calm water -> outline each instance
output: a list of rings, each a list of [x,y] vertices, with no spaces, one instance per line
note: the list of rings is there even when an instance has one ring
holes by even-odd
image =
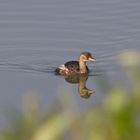
[[[72,97],[76,102],[78,107],[85,109],[90,106],[100,102],[103,97],[103,92],[100,88],[99,81],[107,74],[112,80],[117,75],[115,57],[118,53],[130,48],[139,49],[140,43],[140,0],[108,0],[104,1],[94,0],[70,0],[72,1],[64,0],[26,0],[22,1],[14,0],[1,0],[0,3],[0,92],[0,126],[1,128],[7,125],[5,113],[12,108],[19,110],[21,110],[23,97],[30,92],[36,96],[39,97],[42,109],[47,111],[48,106],[54,102],[56,98],[61,96],[61,91],[65,93],[65,95],[69,94],[68,96],[72,95]],[[85,50],[93,53],[97,60],[95,65],[90,63],[89,66],[91,73],[86,82],[88,88],[95,90],[95,93],[88,99],[81,98],[78,92],[78,84],[68,84],[63,77],[54,75],[53,71],[55,67],[69,60],[77,59],[80,52]]]

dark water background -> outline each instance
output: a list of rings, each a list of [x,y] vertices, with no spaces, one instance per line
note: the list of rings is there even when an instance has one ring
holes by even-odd
[[[64,0],[26,0],[22,1],[16,0],[1,0],[0,3],[0,127],[3,128],[7,123],[5,116],[5,112],[13,107],[18,110],[22,110],[22,102],[24,95],[30,92],[37,95],[40,99],[42,109],[47,111],[48,106],[53,103],[58,94],[59,89],[63,87],[66,94],[72,94],[74,99],[77,103],[77,105],[83,109],[100,102],[103,97],[103,92],[100,88],[98,81],[103,78],[104,74],[107,74],[111,79],[120,80],[116,75],[120,75],[115,59],[116,55],[121,52],[130,49],[140,49],[140,0],[108,0],[104,1],[94,0],[70,0],[72,1]],[[77,89],[77,85],[66,83],[63,77],[57,76],[54,75],[53,71],[55,67],[69,60],[77,59],[81,51],[89,51],[98,59],[94,67],[90,62],[89,67],[92,73],[87,82],[88,87],[96,90],[95,94],[91,96],[88,100],[82,99],[79,95]],[[92,76],[98,74],[101,76]]]

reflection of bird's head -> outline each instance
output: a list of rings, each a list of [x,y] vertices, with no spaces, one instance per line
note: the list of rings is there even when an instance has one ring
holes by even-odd
[[[84,88],[80,91],[80,95],[82,98],[86,98],[86,99],[90,97],[90,95],[94,93],[95,91],[88,89],[86,87]]]
[[[89,61],[96,61],[96,60],[92,55],[90,52],[82,52],[80,55],[80,61],[86,62]]]

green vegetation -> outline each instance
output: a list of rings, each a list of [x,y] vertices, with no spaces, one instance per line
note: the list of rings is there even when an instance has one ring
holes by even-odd
[[[125,72],[126,76],[131,82],[131,88],[125,88],[120,86],[116,87],[112,87],[108,93],[105,96],[103,100],[100,104],[93,107],[85,111],[79,110],[72,107],[76,104],[72,97],[63,97],[60,102],[56,102],[55,106],[59,108],[52,109],[47,115],[43,117],[39,115],[38,103],[36,101],[33,103],[25,103],[27,107],[23,104],[24,111],[19,114],[14,115],[18,116],[9,129],[8,128],[4,130],[0,134],[0,139],[3,140],[68,140],[112,140],[140,140],[140,83],[139,60],[131,70],[130,65],[124,65],[124,61],[121,61],[120,61]],[[123,60],[122,55],[118,57],[121,60]],[[60,111],[55,111],[58,109]]]

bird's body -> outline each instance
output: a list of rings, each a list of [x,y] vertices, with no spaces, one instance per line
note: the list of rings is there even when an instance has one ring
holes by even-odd
[[[56,74],[63,75],[67,75],[80,74],[84,74],[89,72],[89,70],[87,66],[86,67],[86,62],[89,61],[95,61],[95,58],[92,57],[91,53],[87,52],[83,52],[80,54],[79,61],[69,61],[64,64],[59,66],[55,71]]]

